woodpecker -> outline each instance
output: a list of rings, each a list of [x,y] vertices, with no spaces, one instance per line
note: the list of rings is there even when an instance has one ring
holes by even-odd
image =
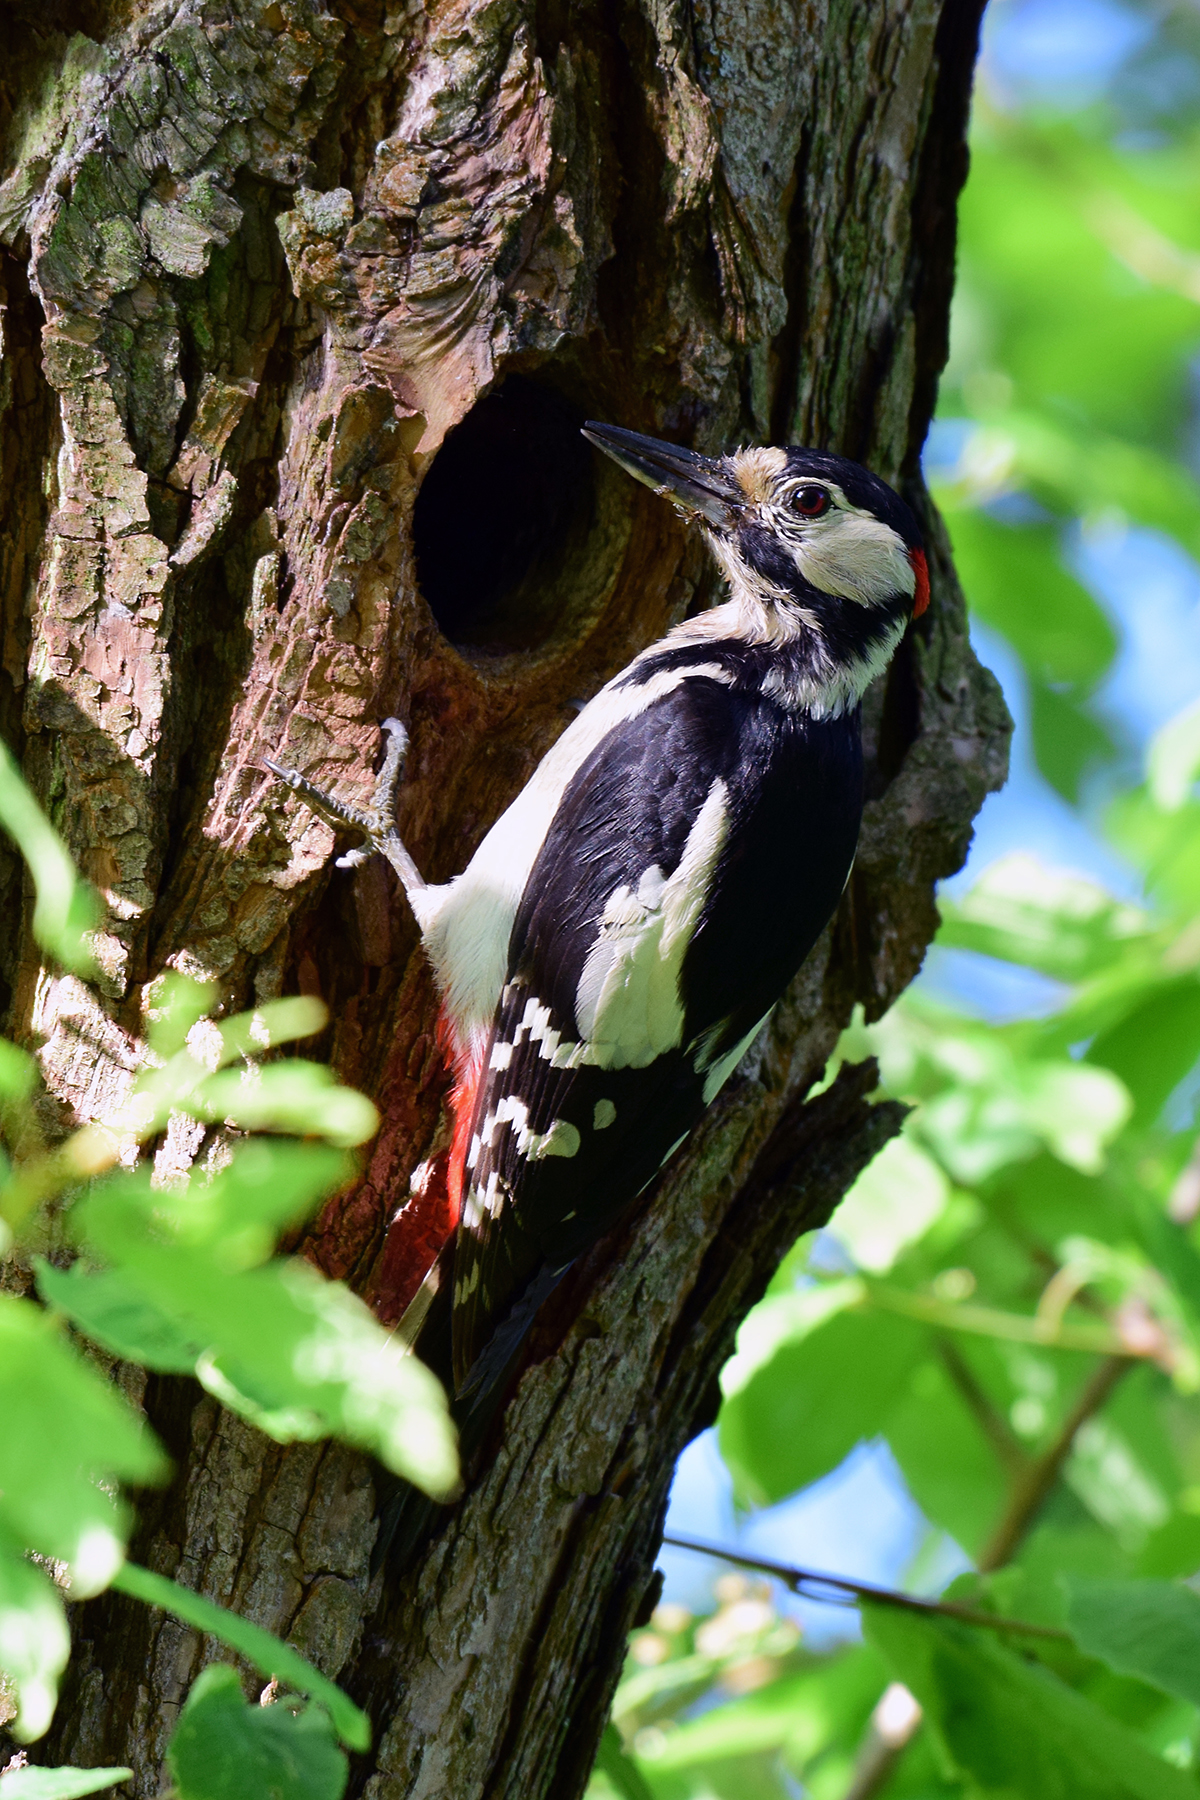
[[[461,1410],[478,1407],[504,1376],[541,1303],[572,1262],[610,1228],[680,1146],[735,1068],[834,912],[855,856],[862,809],[861,698],[930,596],[922,538],[908,506],[882,480],[848,459],[806,448],[752,447],[715,459],[614,426],[589,422],[583,435],[701,528],[728,586],[727,597],[641,652],[580,711],[455,880],[426,885],[394,828],[394,792],[406,740],[398,721],[387,721],[390,742],[372,815],[346,808],[279,763],[267,765],[327,817],[358,827],[367,839],[343,864],[381,851],[400,875],[436,977],[457,1080],[450,1180],[458,1231],[399,1327],[432,1363],[445,1363]],[[441,1357],[426,1353],[440,1334]]]

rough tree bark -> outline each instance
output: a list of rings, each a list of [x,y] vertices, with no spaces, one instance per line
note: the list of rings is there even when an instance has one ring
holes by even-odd
[[[542,1324],[489,1461],[419,1570],[372,1580],[373,1468],[337,1446],[278,1448],[181,1381],[150,1380],[145,1410],[177,1460],[173,1486],[146,1501],[137,1555],[293,1640],[372,1710],[377,1743],[354,1767],[352,1794],[569,1800],[583,1788],[632,1622],[647,1605],[673,1459],[715,1412],[715,1379],[739,1321],[798,1232],[820,1220],[897,1122],[896,1107],[871,1104],[869,1066],[805,1101],[855,1003],[876,1018],[915,974],[935,923],[932,883],[960,865],[977,805],[1002,778],[1008,723],[994,683],[972,660],[944,537],[920,485],[918,458],[944,353],[978,0],[66,0],[9,0],[0,29],[0,222],[3,322],[0,726],[107,905],[96,989],[42,970],[25,928],[0,931],[0,993],[10,1033],[38,1048],[56,1121],[100,1117],[131,1080],[147,983],[168,965],[215,980],[229,1009],[299,987],[331,1003],[324,1055],[378,1101],[385,1121],[358,1186],[329,1204],[302,1248],[392,1318],[400,1301],[392,1221],[445,1126],[430,977],[389,871],[331,874],[332,834],[261,772],[267,750],[364,799],[382,717],[399,712],[414,736],[399,823],[428,875],[452,874],[570,716],[569,707],[714,588],[701,548],[662,503],[580,448],[576,424],[587,414],[713,449],[741,440],[808,442],[849,452],[901,484],[927,523],[935,602],[867,707],[870,798],[857,867],[836,920],[707,1122],[636,1217],[578,1270]],[[139,1797],[160,1791],[164,1745],[185,1692],[213,1645],[117,1598],[77,1610],[77,1656],[45,1759],[132,1764]],[[18,860],[0,844],[0,917],[15,922],[27,901]],[[184,1163],[198,1145],[182,1132],[162,1154]]]

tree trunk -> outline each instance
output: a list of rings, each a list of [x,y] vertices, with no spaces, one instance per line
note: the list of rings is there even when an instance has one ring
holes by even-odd
[[[897,1123],[897,1107],[871,1104],[869,1065],[805,1101],[854,1005],[877,1018],[915,974],[934,926],[933,881],[960,866],[980,799],[1002,779],[1008,722],[994,682],[973,661],[944,537],[921,486],[918,459],[943,361],[978,0],[328,0],[8,0],[0,72],[3,323],[0,727],[107,905],[97,988],[41,970],[28,934],[0,933],[0,977],[10,1033],[37,1047],[59,1122],[103,1116],[136,1068],[148,982],[169,966],[215,981],[228,1009],[295,989],[324,995],[334,1020],[318,1053],[377,1099],[384,1121],[358,1186],[329,1203],[302,1248],[393,1319],[406,1282],[393,1223],[414,1171],[443,1144],[447,1077],[435,1048],[432,981],[391,871],[331,872],[332,834],[261,770],[264,751],[365,802],[383,716],[399,713],[413,733],[399,825],[427,876],[453,874],[568,720],[571,706],[716,588],[703,551],[666,506],[581,445],[586,415],[713,449],[750,440],[818,444],[855,456],[904,487],[931,541],[934,602],[866,706],[869,799],[856,868],[836,919],[714,1110],[639,1213],[592,1254],[548,1307],[486,1463],[418,1569],[368,1577],[375,1526],[372,1465],[338,1446],[277,1447],[182,1380],[150,1379],[144,1406],[177,1461],[174,1485],[145,1502],[136,1555],[297,1643],[372,1712],[377,1742],[352,1773],[352,1794],[570,1800],[583,1789],[632,1623],[647,1606],[673,1461],[716,1410],[716,1377],[740,1320],[797,1234],[820,1221]],[[164,1746],[190,1681],[215,1647],[159,1614],[103,1597],[76,1611],[77,1655],[44,1760],[132,1764],[139,1797],[161,1791]],[[19,915],[21,866],[0,844],[1,916]]]

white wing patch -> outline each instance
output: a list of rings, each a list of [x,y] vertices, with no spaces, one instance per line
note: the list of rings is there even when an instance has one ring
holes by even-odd
[[[532,1162],[551,1156],[571,1158],[577,1154],[581,1143],[581,1136],[577,1127],[564,1118],[556,1118],[544,1133],[528,1133],[526,1142],[518,1146]]]
[[[610,1099],[602,1098],[595,1103],[593,1115],[593,1129],[598,1131],[608,1128],[615,1120],[617,1116],[617,1110],[615,1105]]]
[[[494,1110],[486,1115],[478,1133],[471,1141],[467,1159],[468,1167],[474,1168],[483,1149],[493,1147],[496,1132],[505,1124],[512,1126],[518,1153],[533,1162],[548,1156],[573,1157],[578,1151],[581,1141],[579,1130],[566,1119],[556,1118],[544,1132],[536,1132],[529,1127],[529,1108],[519,1096],[510,1094],[500,1098]]]
[[[728,833],[728,789],[716,779],[690,831],[679,865],[669,878],[654,864],[643,874],[635,894],[625,883],[611,894],[600,919],[599,935],[589,951],[577,991],[575,1009],[580,1034],[587,1042],[586,1062],[604,1068],[645,1067],[682,1041],[684,1018],[679,981],[682,964],[711,885]]]
[[[903,541],[894,529],[865,509],[853,507],[833,484],[829,484],[838,496],[838,504],[822,518],[802,525],[778,512],[774,520],[790,540],[791,553],[802,576],[818,589],[868,607],[883,604],[898,594],[913,595],[917,578]]]

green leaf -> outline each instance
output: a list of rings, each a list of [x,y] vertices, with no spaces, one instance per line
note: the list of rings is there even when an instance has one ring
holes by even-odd
[[[1121,1545],[1132,1552],[1141,1549],[1150,1533],[1163,1525],[1170,1512],[1169,1502],[1153,1472],[1145,1466],[1124,1433],[1106,1413],[1088,1420],[1076,1435],[1065,1474],[1070,1486],[1097,1519],[1114,1533]]]
[[[912,1495],[925,1514],[973,1554],[982,1546],[993,1528],[1005,1498],[1006,1482],[1003,1469],[970,1410],[940,1363],[931,1360],[923,1363],[910,1377],[884,1425],[885,1435]]]
[[[131,1778],[133,1771],[127,1768],[85,1769],[67,1767],[53,1768],[26,1766],[0,1778],[0,1800],[76,1800]]]
[[[131,1778],[133,1772],[128,1768],[110,1768],[84,1769],[68,1767],[51,1768],[26,1766],[0,1778],[0,1800],[77,1800]]]
[[[324,1136],[333,1144],[349,1147],[366,1142],[378,1131],[379,1115],[365,1095],[339,1084],[329,1067],[297,1059],[214,1074],[200,1085],[193,1104],[197,1115],[214,1120],[226,1120],[246,1130],[272,1130]]]
[[[757,1371],[768,1363],[783,1344],[800,1341],[839,1312],[862,1307],[866,1297],[866,1285],[860,1276],[811,1284],[811,1278],[799,1288],[792,1285],[773,1292],[751,1310],[738,1330],[734,1355],[721,1371],[721,1388],[727,1399],[742,1389]],[[800,1262],[791,1271],[793,1281],[804,1276],[804,1262]],[[794,1248],[787,1261],[792,1262],[799,1247],[811,1244],[811,1238]]]
[[[1105,1066],[1119,1077],[1133,1097],[1136,1123],[1152,1125],[1175,1087],[1188,1075],[1200,1057],[1200,983],[1189,977],[1164,986],[1092,1042],[1087,1053],[1088,1062]]]
[[[654,1800],[651,1791],[634,1760],[625,1752],[619,1733],[610,1721],[605,1727],[597,1753],[596,1768],[605,1774],[622,1800]]]
[[[1070,695],[1035,679],[1030,682],[1031,732],[1035,759],[1041,772],[1055,789],[1073,806],[1079,803],[1084,779],[1116,755],[1117,746],[1101,722]]]
[[[38,1066],[32,1057],[7,1040],[0,1038],[0,1102],[7,1103],[25,1101],[31,1097],[38,1084]]]
[[[906,1134],[890,1140],[868,1165],[837,1208],[828,1228],[861,1268],[877,1275],[889,1271],[903,1250],[921,1238],[944,1210],[950,1194],[950,1183],[940,1167]]]
[[[323,1001],[314,996],[292,995],[269,1001],[249,1011],[234,1015],[219,1026],[222,1047],[221,1060],[222,1066],[239,1058],[257,1055],[265,1049],[312,1035],[323,1029],[328,1022],[328,1010]]]
[[[327,1711],[341,1740],[354,1750],[366,1750],[371,1742],[370,1723],[366,1715],[333,1683],[290,1646],[262,1628],[178,1584],[135,1563],[125,1563],[112,1585],[132,1597],[170,1612],[184,1622],[216,1638],[239,1653],[267,1679],[277,1679],[290,1690],[313,1697]]]
[[[958,571],[971,609],[1009,640],[1034,680],[1042,684],[1094,684],[1110,666],[1117,647],[1116,635],[1103,609],[1060,562],[1057,528],[1051,524],[1007,525],[975,509],[950,508],[948,518]]]
[[[31,927],[36,941],[73,972],[84,975],[94,972],[94,959],[84,935],[98,922],[101,910],[93,890],[78,876],[72,858],[24,781],[16,763],[6,746],[0,741],[0,824],[13,838],[31,871],[37,895]]]
[[[667,1770],[709,1771],[720,1762],[731,1763],[766,1750],[782,1750],[795,1773],[807,1775],[809,1765],[840,1737],[856,1742],[885,1682],[887,1668],[871,1646],[859,1646],[832,1655],[819,1666],[786,1673],[753,1693],[681,1720],[654,1750],[640,1759],[652,1778]]]
[[[312,1706],[295,1715],[285,1704],[246,1705],[237,1672],[226,1664],[207,1667],[194,1683],[166,1752],[180,1800],[289,1800],[341,1800],[348,1777],[348,1762],[338,1747],[327,1715]]]
[[[1117,962],[1151,933],[1151,920],[1144,910],[1116,900],[1103,888],[1087,879],[1048,867],[1032,854],[1016,853],[994,861],[961,901],[938,898],[943,920],[938,944],[978,951],[1068,981],[1078,981]]]
[[[301,1259],[277,1259],[263,1268],[231,1272],[223,1251],[157,1237],[155,1224],[173,1224],[191,1201],[152,1189],[148,1170],[100,1183],[77,1208],[76,1224],[89,1248],[111,1265],[152,1310],[173,1320],[178,1332],[175,1349],[188,1342],[204,1346],[195,1373],[222,1402],[242,1412],[282,1441],[337,1435],[374,1453],[389,1467],[440,1499],[458,1491],[457,1452],[445,1394],[434,1376],[374,1319],[368,1308],[342,1285],[326,1281]],[[265,1190],[248,1204],[276,1207],[291,1200]],[[198,1217],[222,1220],[226,1199],[219,1199],[207,1214],[201,1196]],[[246,1191],[235,1179],[225,1198]],[[71,1297],[62,1283],[55,1298]]]
[[[1143,872],[1148,890],[1157,899],[1187,915],[1194,911],[1196,897],[1200,890],[1200,802],[1188,801],[1177,812],[1165,812],[1154,805],[1145,787],[1116,797],[1105,817],[1106,833],[1119,850]]]
[[[1174,1582],[1149,1580],[1089,1581],[1075,1577],[1068,1579],[1068,1625],[1080,1649],[1101,1660],[1120,1674],[1136,1677],[1173,1696],[1200,1706],[1200,1597],[1189,1588]]]
[[[84,1598],[106,1586],[122,1558],[127,1512],[99,1483],[116,1479],[144,1484],[162,1479],[168,1470],[164,1454],[125,1400],[72,1349],[53,1320],[31,1302],[0,1294],[0,1525],[15,1541],[66,1563],[74,1598]]]
[[[925,1331],[905,1320],[869,1311],[840,1311],[797,1339],[784,1340],[741,1388],[726,1397],[719,1418],[719,1447],[740,1492],[755,1504],[769,1504],[812,1483],[838,1466],[858,1442],[883,1431],[892,1407],[904,1390],[927,1342]]]
[[[1195,305],[1127,249],[1130,240],[1156,230],[1185,245],[1194,243],[1195,183],[1189,157],[1173,149],[1120,151],[1082,119],[1053,122],[1025,111],[975,122],[971,174],[960,208],[960,298],[983,312],[968,346],[961,342],[951,380],[962,382],[974,410],[1013,412],[971,376],[986,369],[1007,371],[1022,403],[1033,409],[1052,445],[1045,455],[1046,481],[1080,513],[1110,505],[1145,513],[1163,504],[1160,481],[1146,480],[1144,470],[1123,465],[1116,488],[1104,479],[1104,451],[1112,433],[1131,462],[1147,443],[1161,445],[1176,487],[1186,489],[1186,470],[1176,458],[1186,402],[1185,369],[1195,339]],[[1156,259],[1158,267],[1173,260],[1170,250]],[[1185,270],[1189,258],[1174,254]],[[1082,454],[1071,455],[1073,438]]]
[[[216,1038],[215,1056],[206,1044],[204,1070],[220,1068],[240,1059],[261,1055],[265,1050],[318,1033],[328,1022],[328,1010],[322,1001],[313,996],[285,996],[227,1018],[213,1026]],[[192,1056],[186,1047],[190,1030],[215,1006],[220,992],[212,983],[203,983],[169,970],[156,979],[149,991],[146,1008],[147,1040],[154,1052],[168,1062],[179,1056],[181,1064]],[[145,1078],[151,1086],[165,1074],[162,1068],[150,1071]]]
[[[205,1346],[183,1328],[172,1312],[157,1305],[139,1289],[129,1283],[119,1271],[88,1272],[79,1261],[63,1272],[41,1258],[34,1258],[38,1291],[48,1304],[61,1310],[84,1334],[112,1354],[157,1372],[193,1374]]]
[[[867,1604],[863,1608],[864,1630],[921,1704],[950,1770],[971,1782],[983,1794],[1007,1800],[1195,1800],[1195,1782],[1150,1751],[1138,1737],[1039,1664],[1028,1662],[986,1634],[945,1618]]]
[[[147,1043],[156,1056],[169,1060],[183,1049],[190,1031],[217,1003],[220,991],[215,984],[201,982],[169,969],[156,978],[145,992],[144,1015]]]
[[[959,1043],[971,1050],[978,1073],[960,1063],[960,1078],[947,1083],[942,1092],[927,1100],[914,1127],[956,1178],[967,1185],[981,1181],[1007,1164],[1030,1156],[1044,1142],[1061,1162],[1089,1174],[1103,1168],[1106,1147],[1128,1119],[1131,1108],[1128,1092],[1115,1074],[1068,1060],[1039,1059],[1010,1051],[993,1029],[989,1045],[985,1033],[962,1032]]]
[[[70,1656],[70,1639],[61,1598],[49,1578],[22,1555],[20,1545],[0,1535],[0,1666],[14,1693],[19,1711],[11,1729],[19,1741],[27,1742],[41,1736],[49,1726],[56,1702],[59,1678]],[[0,1794],[7,1800],[7,1788],[0,1784]]]
[[[321,1029],[328,1017],[322,1002],[294,995],[237,1015],[212,1030],[203,1042],[176,1047],[163,1063],[140,1073],[120,1123],[144,1141],[165,1126],[172,1112],[180,1111],[204,1120],[225,1121],[245,1129],[289,1132],[302,1137],[322,1136],[345,1148],[367,1141],[378,1130],[378,1113],[367,1097],[338,1083],[328,1067],[297,1058],[263,1064],[258,1060],[264,1051]],[[191,983],[180,992],[169,986],[161,1005],[152,1006],[152,1042],[172,1046],[193,1026],[206,991]],[[240,1069],[226,1066],[241,1061]]]
[[[1200,1518],[1193,1514],[1174,1513],[1147,1538],[1137,1558],[1135,1573],[1144,1577],[1168,1578],[1191,1575],[1200,1568]]]
[[[1130,1562],[1111,1534],[1100,1527],[1080,1506],[1072,1506],[1072,1497],[1063,1495],[1047,1509],[1058,1515],[1078,1512],[1073,1523],[1066,1525],[1045,1519],[1026,1536],[1014,1560],[987,1578],[986,1592],[1005,1615],[1062,1629],[1066,1628],[1066,1590],[1060,1577],[1067,1573],[1108,1580],[1128,1575]],[[968,1604],[979,1602],[979,1594],[969,1597]]]
[[[1200,771],[1200,700],[1196,700],[1162,727],[1152,740],[1147,753],[1147,773],[1149,792],[1154,804],[1165,813],[1179,812],[1190,797]]]
[[[259,1265],[271,1254],[279,1230],[291,1227],[312,1214],[323,1199],[351,1179],[355,1165],[344,1151],[323,1143],[262,1139],[240,1146],[227,1165],[208,1178],[194,1176],[184,1185],[154,1191],[153,1214],[181,1245],[212,1252],[230,1272]]]

